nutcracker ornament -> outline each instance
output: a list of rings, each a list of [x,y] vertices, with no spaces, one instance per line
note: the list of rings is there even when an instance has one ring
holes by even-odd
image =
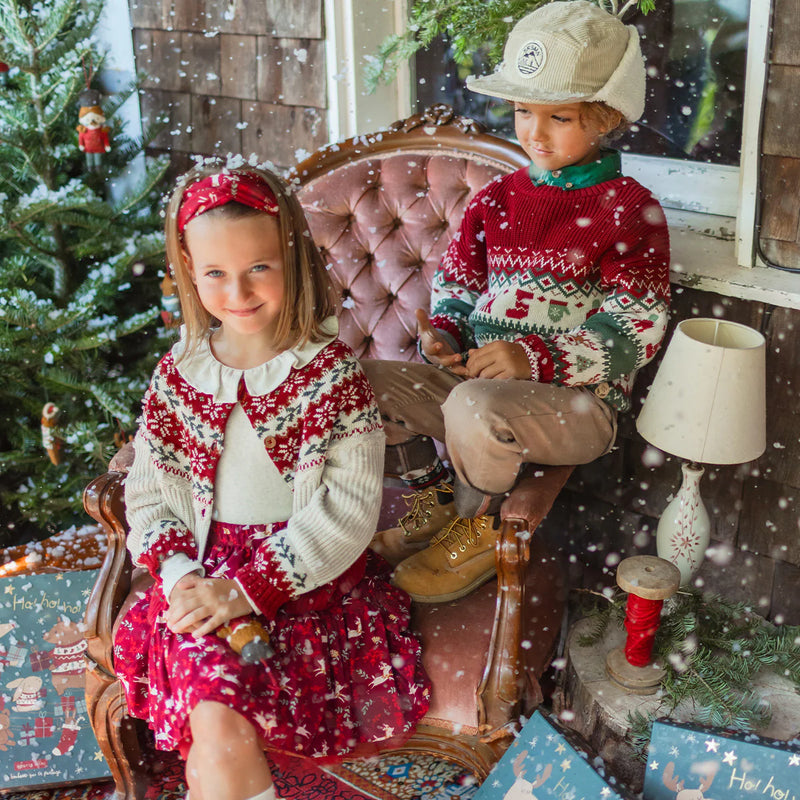
[[[63,441],[58,434],[59,427],[58,423],[59,409],[54,403],[49,402],[44,405],[42,410],[41,423],[41,428],[42,444],[48,455],[52,464],[57,467],[61,462],[61,450]]]
[[[87,168],[91,171],[97,172],[101,171],[102,155],[110,151],[109,128],[104,125],[106,119],[100,106],[94,105],[80,106],[79,115],[79,125],[75,128],[78,132],[78,143],[80,151],[85,153]]]
[[[171,329],[177,327],[181,324],[181,314],[180,303],[178,294],[177,285],[170,269],[165,274],[160,284],[162,294],[161,301],[162,308],[161,313],[162,320],[167,329]]]
[[[224,639],[237,654],[247,663],[256,663],[267,660],[273,656],[274,652],[269,642],[269,635],[259,621],[252,616],[243,616],[235,619],[217,629],[216,634],[219,638]]]

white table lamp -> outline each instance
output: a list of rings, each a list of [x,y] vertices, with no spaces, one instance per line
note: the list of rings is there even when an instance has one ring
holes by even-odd
[[[737,464],[757,459],[766,448],[765,339],[759,332],[745,325],[723,320],[698,318],[681,321],[677,326],[637,420],[636,427],[645,440],[660,450],[686,460],[682,466],[683,480],[679,491],[663,512],[657,530],[657,551],[659,556],[674,563],[681,571],[681,584],[686,585],[699,567],[710,540],[710,521],[698,489],[703,470],[701,464]]]

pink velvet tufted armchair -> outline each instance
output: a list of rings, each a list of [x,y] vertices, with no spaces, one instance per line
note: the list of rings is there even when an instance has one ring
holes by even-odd
[[[473,121],[455,116],[447,106],[436,106],[375,134],[325,147],[295,167],[290,174],[308,216],[314,239],[325,255],[342,290],[341,336],[363,358],[417,359],[414,309],[428,306],[432,275],[473,194],[495,176],[528,165],[521,148],[481,131]],[[506,500],[501,511],[503,523],[496,551],[498,578],[459,601],[437,605],[413,605],[413,624],[422,641],[424,662],[434,685],[429,713],[403,749],[434,753],[462,764],[483,779],[513,738],[521,714],[529,714],[543,700],[539,680],[548,667],[557,642],[564,603],[560,570],[535,531],[569,476],[570,466],[529,471]],[[143,577],[132,572],[126,549],[122,489],[130,453],[122,450],[105,474],[88,485],[83,499],[88,513],[104,526],[110,545],[87,611],[90,666],[87,679],[87,706],[102,750],[111,766],[120,798],[142,798],[147,782],[147,769],[138,750],[141,732],[127,715],[121,688],[115,676],[111,646],[114,626]],[[391,525],[396,517],[396,491],[386,490],[384,522]]]

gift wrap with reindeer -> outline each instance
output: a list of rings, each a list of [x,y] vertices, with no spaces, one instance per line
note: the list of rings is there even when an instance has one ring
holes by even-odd
[[[522,729],[515,741],[491,772],[472,800],[628,800],[633,796],[612,777],[602,775],[603,763],[599,758],[591,759],[575,734],[537,711]]]
[[[785,742],[661,720],[657,720],[653,725],[648,755],[643,794],[644,800],[800,800],[800,740]]]
[[[107,777],[110,773],[89,723],[85,700],[86,644],[83,621],[88,598],[97,576],[97,570],[15,576],[0,579],[0,768],[0,784],[4,789],[77,783]]]

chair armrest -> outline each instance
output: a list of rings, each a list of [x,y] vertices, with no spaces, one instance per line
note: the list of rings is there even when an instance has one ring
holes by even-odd
[[[549,511],[574,468],[570,466],[542,467],[525,475],[506,499],[501,509],[502,526],[497,539],[496,554],[498,588],[496,612],[485,672],[478,693],[478,714],[480,731],[489,741],[507,726],[507,721],[518,716],[527,684],[529,706],[537,706],[543,698],[537,675],[526,673],[521,653],[526,616],[532,613],[531,603],[539,604],[536,613],[546,615],[548,602],[561,602],[563,598],[527,597],[526,586],[531,560],[531,543],[537,527]],[[549,626],[549,638],[554,640],[558,631]],[[542,584],[540,595],[546,594],[546,587]],[[537,552],[542,550],[541,542],[537,542]],[[543,569],[539,552],[539,569]]]
[[[93,480],[84,490],[83,501],[86,512],[101,525],[107,536],[108,548],[96,582],[88,602],[85,618],[89,658],[110,677],[114,677],[113,656],[113,624],[130,589],[132,565],[126,545],[127,528],[124,505],[124,472],[110,471]]]
[[[533,532],[549,512],[556,498],[564,486],[575,467],[571,465],[564,466],[542,466],[528,469],[503,503],[500,514],[503,520],[519,520],[527,523],[529,531]]]

